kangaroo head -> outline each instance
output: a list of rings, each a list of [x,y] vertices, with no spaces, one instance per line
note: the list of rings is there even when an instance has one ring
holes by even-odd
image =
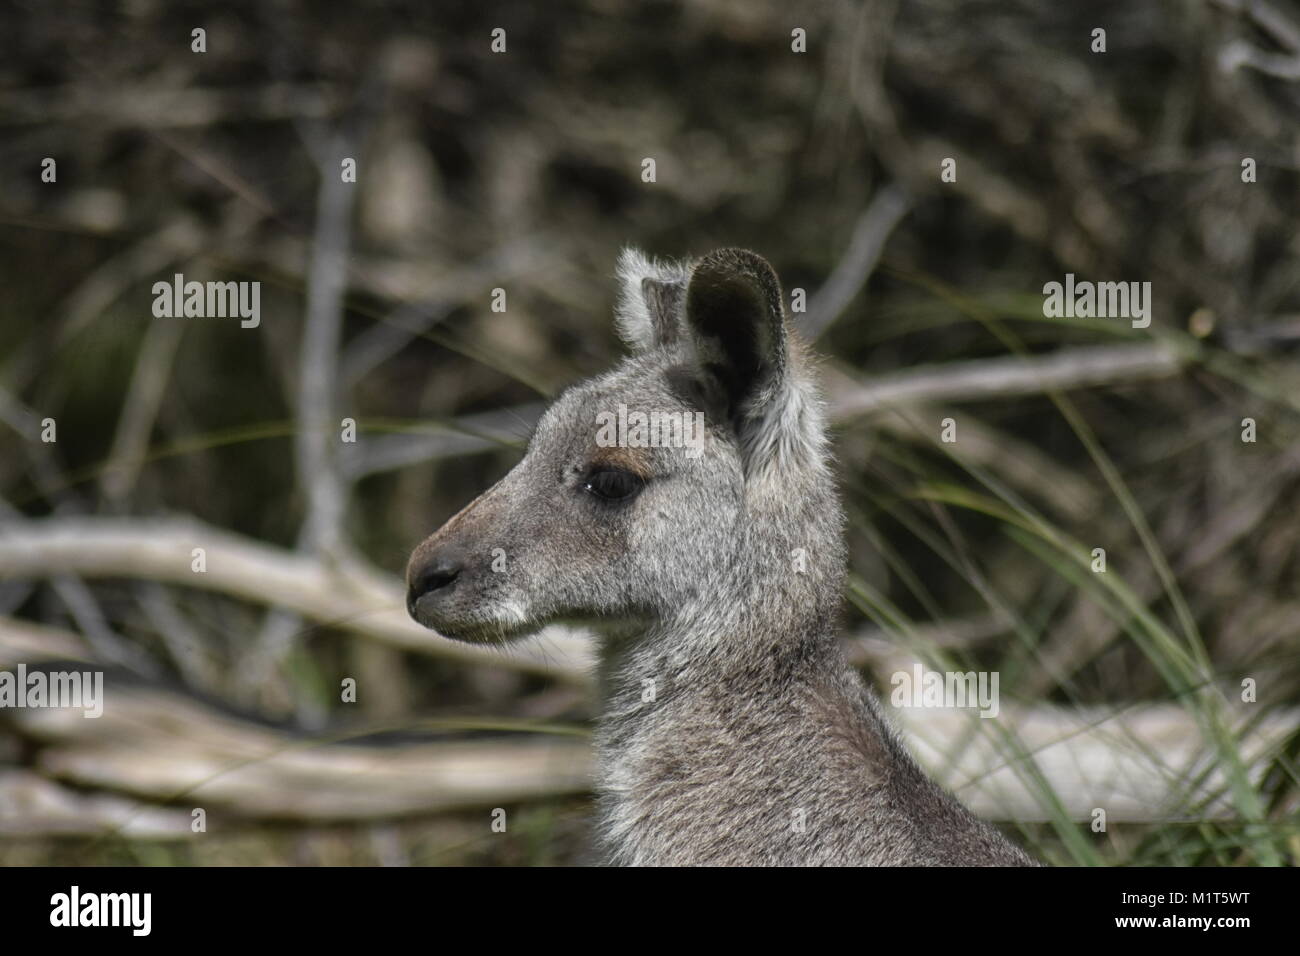
[[[527,634],[558,620],[637,626],[692,615],[717,615],[719,607],[790,594],[786,579],[809,575],[790,554],[801,547],[821,554],[827,573],[811,575],[825,591],[838,592],[838,509],[825,467],[823,416],[798,349],[786,327],[778,278],[767,261],[750,252],[725,248],[685,265],[656,263],[629,249],[620,258],[618,328],[634,353],[609,372],[567,389],[542,416],[519,465],[417,547],[407,564],[408,608],[415,620],[452,638],[478,642],[502,641]]]

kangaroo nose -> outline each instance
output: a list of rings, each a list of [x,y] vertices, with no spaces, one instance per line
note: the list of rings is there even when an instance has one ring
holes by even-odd
[[[459,555],[443,552],[435,554],[420,568],[412,576],[408,587],[407,602],[408,611],[414,618],[416,604],[424,596],[450,587],[461,573],[463,563]]]

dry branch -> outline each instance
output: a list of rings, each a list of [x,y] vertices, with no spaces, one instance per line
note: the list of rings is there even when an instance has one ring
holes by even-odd
[[[430,434],[400,434],[368,438],[347,446],[342,455],[342,467],[348,478],[354,481],[369,475],[397,469],[424,462],[499,448],[505,443],[519,440],[538,420],[545,407],[539,403],[528,403],[492,411],[459,417],[447,425],[443,430]]]
[[[335,110],[333,91],[319,85],[275,84],[232,89],[192,88],[162,89],[153,84],[130,86],[90,82],[48,89],[10,91],[0,97],[0,116],[7,127],[29,124],[90,123],[101,129],[126,128],[200,128],[234,120],[266,122],[295,117],[320,117],[329,115]]]
[[[589,787],[589,749],[584,740],[551,737],[379,745],[319,742],[221,712],[179,693],[106,681],[104,715],[90,720],[76,710],[13,710],[8,716],[21,734],[40,744],[35,766],[43,775],[77,785],[127,793],[150,800],[252,818],[295,820],[357,820],[430,813],[466,806],[494,806],[517,801],[582,792]]]
[[[1107,385],[1120,385],[1169,377],[1178,373],[1190,358],[1169,344],[1155,343],[1144,345],[1079,346],[1042,356],[1025,357],[1011,356],[951,363],[878,377],[851,387],[833,388],[830,398],[832,417],[838,420],[921,403],[980,401]]]
[[[85,719],[78,710],[8,710],[7,717],[20,734],[37,745],[36,769],[54,780],[247,819],[355,822],[582,793],[590,788],[591,752],[587,741],[556,736],[368,745],[297,736],[212,708],[184,694],[154,686],[116,682],[109,675],[102,718]],[[1004,708],[999,725],[1014,730],[1074,819],[1086,820],[1094,807],[1103,807],[1112,821],[1158,821],[1205,797],[1205,817],[1231,816],[1229,803],[1215,798],[1225,784],[1215,771],[1189,796],[1181,782],[1203,767],[1209,750],[1188,713],[1168,704],[1119,714],[1048,707]],[[1006,820],[1045,820],[1035,786],[1025,783],[982,720],[966,710],[901,709],[894,712],[922,762],[983,817]],[[1300,721],[1300,713],[1278,711],[1243,736],[1242,760],[1259,768]],[[12,812],[0,819],[0,829],[34,831],[49,814]],[[116,803],[97,816],[106,825],[127,825]]]
[[[891,233],[912,207],[912,201],[899,186],[889,186],[879,192],[857,221],[849,246],[835,269],[813,296],[801,326],[801,331],[810,340],[816,339],[837,319],[866,283],[875,267]]]
[[[192,836],[190,814],[182,810],[141,805],[137,800],[112,794],[86,793],[60,784],[28,770],[0,769],[0,837],[96,836],[112,830],[127,838],[143,839],[178,838]]]
[[[407,616],[403,589],[399,582],[358,565],[343,567],[238,536],[189,519],[153,520],[76,517],[9,524],[0,530],[0,578],[39,577],[70,571],[91,578],[136,578],[198,588],[288,609],[318,624],[358,633],[406,650],[436,654],[466,663],[512,667],[572,681],[584,680],[592,658],[588,642],[571,629],[548,627],[537,639],[503,650],[454,642],[418,626]],[[195,547],[205,549],[206,572],[191,570]]]

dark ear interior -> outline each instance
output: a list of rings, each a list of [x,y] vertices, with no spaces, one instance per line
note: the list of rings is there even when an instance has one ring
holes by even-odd
[[[691,273],[686,295],[686,321],[698,343],[701,363],[721,384],[733,411],[760,395],[778,388],[786,372],[786,340],[779,280],[771,266],[758,255],[743,250],[723,249],[702,258]]]

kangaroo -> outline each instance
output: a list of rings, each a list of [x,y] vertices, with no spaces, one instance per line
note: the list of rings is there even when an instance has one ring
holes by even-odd
[[[619,258],[616,326],[633,353],[613,370],[566,390],[542,416],[519,465],[415,548],[407,567],[408,607],[413,619],[454,640],[503,643],[560,620],[584,622],[598,634],[601,711],[597,726],[597,846],[611,865],[1033,865],[1032,859],[927,778],[895,735],[875,697],[844,658],[836,633],[846,564],[841,507],[831,470],[824,416],[809,358],[787,325],[778,275],[764,259],[748,251],[723,248],[693,262],[659,262],[629,248]],[[703,414],[701,441],[686,445],[686,425]],[[610,430],[613,415],[628,426]]]

